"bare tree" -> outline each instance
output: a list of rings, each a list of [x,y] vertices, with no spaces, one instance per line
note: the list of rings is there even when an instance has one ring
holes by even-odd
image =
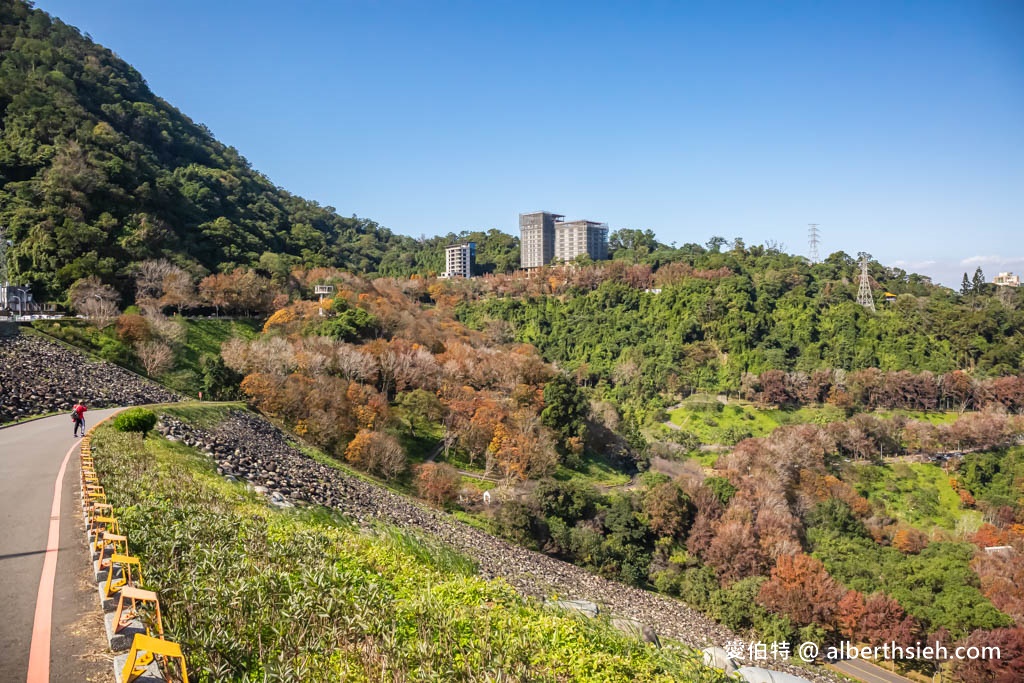
[[[147,374],[151,376],[158,376],[170,368],[173,361],[174,355],[170,346],[160,341],[137,342],[134,348],[139,359],[145,369]]]
[[[98,328],[103,329],[114,321],[120,313],[117,304],[121,296],[109,285],[103,284],[97,276],[90,276],[77,280],[70,289],[70,298],[71,304],[75,311],[84,316]]]

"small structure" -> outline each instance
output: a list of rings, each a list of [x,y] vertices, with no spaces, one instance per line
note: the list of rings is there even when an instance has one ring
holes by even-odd
[[[320,305],[319,309],[319,313],[322,317],[324,315],[323,304],[323,299],[327,296],[333,295],[335,288],[333,285],[327,284],[315,285],[314,293],[319,296],[319,301]]]
[[[446,247],[446,270],[440,277],[445,278],[462,277],[471,278],[476,268],[476,246],[474,242],[465,242],[450,245]]]
[[[884,301],[887,303],[892,303],[897,299],[897,295],[893,293],[886,291],[883,295]]]
[[[1010,272],[1002,272],[993,278],[993,283],[998,286],[1014,287],[1015,288],[1020,286],[1020,277]]]
[[[998,555],[1009,555],[1014,553],[1014,547],[1007,545],[1000,546],[991,546],[984,548],[984,549],[987,554]]]

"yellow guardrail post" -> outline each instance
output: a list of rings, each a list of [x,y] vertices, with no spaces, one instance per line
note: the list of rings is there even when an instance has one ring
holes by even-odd
[[[104,585],[103,598],[111,598],[125,586],[129,585],[139,587],[143,582],[140,559],[136,557],[116,554],[111,556],[109,568]],[[121,570],[121,576],[114,580],[115,565],[120,566]],[[132,566],[137,567],[133,578]]]
[[[178,644],[164,639],[139,634],[135,637],[121,673],[122,677],[122,683],[132,683],[146,672],[146,670],[155,657],[160,657],[166,660],[176,660],[180,661],[182,683],[189,683],[183,654]]]
[[[121,589],[119,599],[114,618],[114,633],[118,633],[134,619],[139,616],[138,603],[153,603],[155,610],[155,624],[158,637],[163,638],[162,621],[158,597],[155,592],[146,590],[132,586],[126,586]],[[126,608],[126,599],[130,601],[130,607]],[[147,635],[150,629],[147,627]]]

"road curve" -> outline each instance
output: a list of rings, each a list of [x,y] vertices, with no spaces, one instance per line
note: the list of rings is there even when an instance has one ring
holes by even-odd
[[[832,668],[866,683],[913,683],[912,680],[881,667],[871,662],[863,660],[842,660],[831,664]]]
[[[72,435],[73,426],[69,415],[62,414],[0,429],[0,527],[5,531],[0,536],[0,670],[4,681],[26,681],[37,598],[47,545],[57,475],[66,454],[78,442]],[[102,619],[94,589],[87,582],[91,569],[87,552],[79,498],[80,462],[75,455],[69,459],[61,485],[60,529],[52,612],[50,659],[50,680],[96,681],[97,671],[109,672],[109,663],[103,661],[104,641]],[[89,411],[86,415],[88,426],[114,413],[116,409]]]

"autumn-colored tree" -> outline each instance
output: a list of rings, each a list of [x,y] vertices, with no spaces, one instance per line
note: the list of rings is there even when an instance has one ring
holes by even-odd
[[[270,373],[253,373],[246,376],[242,381],[240,386],[242,390],[249,398],[252,404],[265,414],[275,416],[280,413],[281,405],[281,392],[284,381],[283,377]]]
[[[757,576],[767,569],[767,562],[751,523],[736,519],[727,520],[723,519],[715,527],[715,532],[704,554],[706,562],[714,568],[722,581],[728,583],[750,576]]]
[[[902,645],[911,645],[920,635],[919,624],[911,617],[906,615],[902,607],[893,599],[881,593],[876,593],[866,599],[863,613],[860,619],[857,634],[860,639],[872,645],[880,645],[893,642]]]
[[[416,485],[419,496],[436,505],[442,505],[454,499],[458,493],[461,483],[461,479],[457,470],[450,465],[443,463],[427,462],[416,467]]]
[[[998,648],[998,657],[994,657],[991,650],[987,657],[966,658],[957,662],[954,668],[955,675],[963,683],[1018,683],[1024,679],[1024,627],[974,631],[961,645],[968,648],[978,648],[978,655],[982,648]],[[965,653],[970,655],[971,651]]]
[[[818,624],[824,626],[833,625],[836,608],[844,593],[842,587],[829,575],[820,561],[801,552],[791,556],[779,556],[768,581],[762,584],[758,598],[759,602],[772,610],[787,615],[798,625]]]
[[[976,532],[969,536],[970,541],[982,549],[989,547],[1006,545],[1007,535],[1002,531],[990,523],[986,523],[981,525]]]
[[[652,530],[657,535],[678,540],[683,538],[691,520],[689,499],[676,482],[665,482],[655,486],[648,491],[643,500],[643,509]]]
[[[928,539],[926,535],[918,529],[911,527],[901,527],[894,533],[892,543],[893,547],[906,554],[914,554],[918,553],[926,547],[928,543]]]
[[[853,589],[847,590],[836,606],[835,617],[835,623],[840,633],[846,638],[852,640],[859,632],[861,619],[865,612],[865,599],[862,593]]]
[[[137,314],[124,314],[118,317],[116,325],[117,334],[119,339],[126,343],[131,344],[150,340],[152,336],[149,326],[144,316]]]
[[[395,438],[389,434],[365,429],[360,429],[345,450],[345,457],[347,461],[371,473],[391,480],[406,469],[406,456],[401,446]]]

